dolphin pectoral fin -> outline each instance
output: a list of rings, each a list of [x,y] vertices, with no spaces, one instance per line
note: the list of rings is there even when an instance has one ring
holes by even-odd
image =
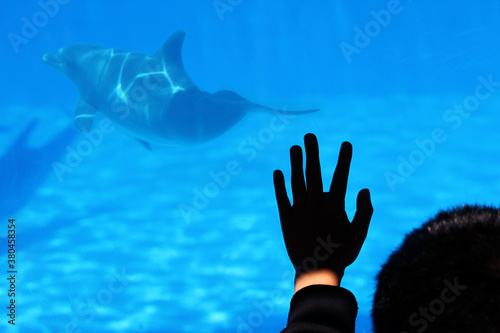
[[[97,109],[83,100],[80,100],[75,111],[74,116],[74,124],[77,129],[85,134],[91,130],[93,120],[95,116]]]
[[[150,144],[147,142],[140,139],[136,138],[139,143],[140,143],[149,150],[151,151],[152,150]]]

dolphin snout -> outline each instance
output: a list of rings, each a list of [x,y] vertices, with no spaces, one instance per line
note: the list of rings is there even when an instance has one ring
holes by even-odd
[[[59,68],[62,64],[63,62],[59,54],[55,53],[47,53],[42,56],[42,60],[47,64],[52,67],[54,67]]]

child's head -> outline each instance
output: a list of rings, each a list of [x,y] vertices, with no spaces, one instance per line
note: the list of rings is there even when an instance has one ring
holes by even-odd
[[[472,206],[464,206],[448,211],[442,211],[432,219],[408,234],[399,248],[393,252],[377,276],[377,287],[374,298],[372,313],[375,333],[430,332],[500,332],[500,210],[492,207]]]

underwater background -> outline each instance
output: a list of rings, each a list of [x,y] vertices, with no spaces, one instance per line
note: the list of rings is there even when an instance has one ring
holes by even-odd
[[[303,135],[311,131],[318,136],[325,189],[330,182],[341,142],[350,141],[354,148],[346,205],[349,216],[353,216],[357,191],[369,187],[375,210],[366,242],[357,260],[347,269],[341,285],[355,294],[359,307],[356,332],[371,332],[370,312],[377,270],[408,232],[443,209],[466,203],[497,205],[500,192],[499,154],[500,130],[500,1],[398,0],[364,2],[313,0],[241,0],[143,1],[11,0],[0,2],[1,93],[0,124],[0,257],[1,332],[278,332],[285,327],[293,287],[293,272],[282,238],[272,182],[272,171],[282,169],[288,182],[290,175],[288,148],[303,143]],[[78,101],[78,90],[67,77],[42,63],[42,55],[70,44],[87,44],[153,54],[165,39],[180,28],[187,32],[182,52],[185,69],[198,88],[212,93],[218,90],[232,90],[254,103],[287,110],[320,109],[315,113],[283,118],[274,113],[249,113],[224,134],[204,144],[175,147],[152,145],[151,151],[118,129],[90,138],[73,128],[73,111]],[[9,217],[16,220],[16,244],[15,325],[9,324],[8,233]]]

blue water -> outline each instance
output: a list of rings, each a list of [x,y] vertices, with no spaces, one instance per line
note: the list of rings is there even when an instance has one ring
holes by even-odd
[[[369,5],[342,1],[254,0],[186,1],[61,1],[10,1],[0,2],[0,57],[2,61],[0,118],[1,226],[0,304],[7,307],[7,218],[16,218],[16,326],[10,325],[3,311],[0,327],[4,332],[277,332],[285,326],[293,286],[292,271],[282,239],[272,184],[272,170],[279,168],[290,178],[288,150],[292,144],[301,144],[304,133],[313,132],[318,136],[325,183],[329,182],[342,140],[353,142],[354,150],[346,207],[349,217],[354,213],[356,192],[365,187],[370,188],[375,210],[368,237],[359,258],[347,270],[341,284],[353,292],[359,303],[357,332],[372,332],[369,316],[376,272],[406,233],[443,208],[465,203],[497,204],[500,191],[499,159],[500,83],[500,4],[496,1],[450,3],[430,1],[372,1]],[[182,54],[186,70],[199,88],[211,92],[228,88],[254,102],[276,108],[299,109],[319,108],[320,112],[277,121],[272,113],[251,113],[221,137],[200,145],[171,148],[153,145],[151,152],[119,129],[90,140],[72,128],[72,113],[79,97],[76,88],[65,76],[42,63],[41,55],[69,44],[83,43],[152,54],[169,35],[181,27],[187,33]],[[71,167],[55,173],[53,162],[66,165],[72,160]],[[77,160],[69,153],[72,149],[83,152]],[[229,169],[235,171],[228,177],[220,176]],[[380,13],[392,10],[390,18]]]

